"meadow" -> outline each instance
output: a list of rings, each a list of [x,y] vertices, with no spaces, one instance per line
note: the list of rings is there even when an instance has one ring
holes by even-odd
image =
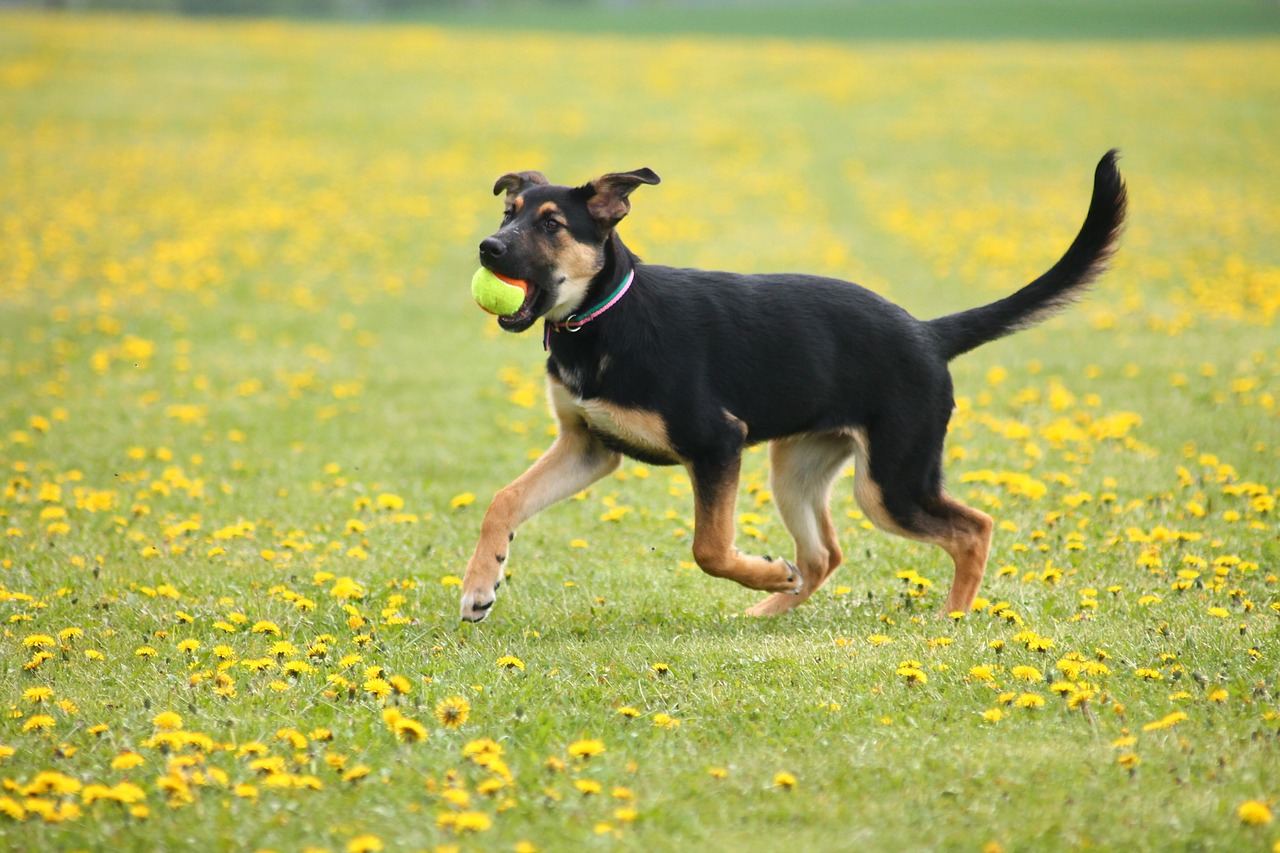
[[[1280,42],[1278,38],[850,41],[238,21],[0,13],[0,702],[0,848],[16,850],[777,850],[1280,850],[1280,518]],[[539,334],[503,335],[467,292],[477,244],[501,217],[492,181],[508,170],[539,169],[560,183],[648,165],[664,182],[638,191],[622,236],[652,262],[747,271],[800,270],[856,280],[926,317],[993,300],[1032,279],[1060,256],[1085,214],[1094,162],[1114,145],[1129,184],[1131,220],[1111,273],[1068,315],[958,359],[947,469],[950,490],[999,522],[987,580],[973,612],[938,620],[951,569],[943,553],[872,530],[843,478],[833,496],[847,564],[806,606],[776,620],[741,617],[758,595],[703,575],[691,561],[691,488],[683,471],[634,463],[524,527],[493,616],[480,626],[457,621],[458,584],[487,500],[551,442]],[[770,499],[766,452],[749,452],[739,504],[739,544],[779,554],[791,546]]]

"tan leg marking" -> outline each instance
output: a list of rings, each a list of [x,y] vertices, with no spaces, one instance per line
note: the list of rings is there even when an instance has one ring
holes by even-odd
[[[931,499],[917,510],[918,530],[907,530],[895,520],[884,505],[880,486],[871,477],[869,460],[865,439],[858,442],[855,478],[855,497],[864,514],[879,528],[907,538],[940,546],[952,558],[955,568],[952,585],[941,613],[945,615],[955,611],[970,612],[984,574],[992,537],[993,521],[985,512],[966,506],[943,493]]]
[[[560,428],[559,435],[548,450],[520,477],[497,493],[486,511],[478,542],[464,575],[461,605],[462,619],[479,622],[489,614],[509,551],[509,543],[519,525],[542,510],[580,491],[618,467],[621,455],[607,449],[588,431],[580,409],[561,383],[549,379],[549,394]]]
[[[775,593],[747,610],[747,614],[755,616],[776,615],[794,608],[820,588],[842,562],[842,554],[829,508],[831,487],[849,457],[854,451],[854,438],[842,432],[792,437],[771,442],[770,449],[772,491],[780,514],[795,543],[795,563],[804,576],[804,590],[798,595]]]
[[[968,613],[972,608],[984,574],[992,539],[993,519],[986,513],[958,502],[944,494],[939,499],[939,506],[934,510],[939,518],[949,522],[943,534],[932,540],[946,550],[955,563],[955,572],[951,589],[942,610],[942,616],[955,611]]]
[[[709,575],[729,579],[749,588],[773,592],[799,593],[803,588],[803,575],[785,560],[771,560],[739,553],[734,547],[736,531],[735,514],[741,458],[737,457],[720,475],[718,480],[710,483],[700,479],[689,466],[695,493],[695,525],[693,551],[696,563]]]

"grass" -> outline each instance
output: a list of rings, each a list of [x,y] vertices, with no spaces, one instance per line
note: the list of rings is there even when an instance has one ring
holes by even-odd
[[[0,840],[10,849],[438,849],[776,849],[1269,849],[1280,838],[1269,814],[1278,804],[1277,389],[1280,375],[1276,45],[1274,41],[857,43],[623,38],[448,29],[5,14],[0,35],[0,463],[6,472],[0,522],[0,690],[11,711],[0,725]],[[1093,161],[1112,145],[1123,147],[1134,215],[1115,267],[1090,301],[1063,318],[960,359],[948,474],[954,492],[1002,522],[980,608],[957,622],[932,619],[950,580],[943,554],[867,530],[843,481],[834,500],[849,563],[808,606],[775,621],[738,618],[755,595],[702,576],[689,560],[689,482],[675,470],[633,465],[523,529],[493,619],[478,627],[457,623],[457,584],[487,499],[549,442],[537,336],[502,337],[466,294],[476,243],[497,221],[492,179],[510,169],[539,168],[562,182],[648,164],[665,182],[637,193],[624,236],[653,261],[744,270],[805,270],[861,280],[925,317],[1003,295],[1056,260],[1084,213]],[[739,507],[741,544],[778,553],[789,545],[769,502],[765,454],[750,453]],[[452,696],[470,707],[456,729],[435,717]]]

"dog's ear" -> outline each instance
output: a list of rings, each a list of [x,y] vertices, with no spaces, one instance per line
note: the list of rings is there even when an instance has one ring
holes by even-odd
[[[497,180],[494,186],[493,192],[495,196],[501,193],[505,190],[507,194],[507,200],[511,201],[531,186],[540,185],[548,185],[548,181],[542,173],[535,171],[527,171],[516,173],[509,173],[504,175]]]
[[[629,194],[641,184],[655,185],[660,183],[660,177],[650,169],[642,168],[631,172],[606,174],[592,181],[584,188],[591,193],[587,203],[590,215],[605,228],[612,228],[630,212]]]

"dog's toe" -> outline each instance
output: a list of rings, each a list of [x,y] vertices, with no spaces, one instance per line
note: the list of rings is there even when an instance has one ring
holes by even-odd
[[[463,595],[460,608],[462,620],[469,622],[481,622],[488,617],[496,600],[495,594],[491,593],[467,593]]]

